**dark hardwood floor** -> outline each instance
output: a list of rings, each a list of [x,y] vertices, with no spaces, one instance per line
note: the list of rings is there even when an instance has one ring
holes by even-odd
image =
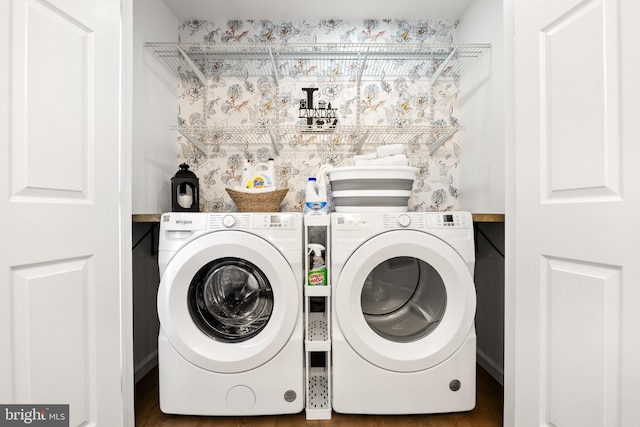
[[[348,415],[333,413],[331,420],[306,420],[304,411],[299,414],[291,415],[248,417],[207,417],[166,415],[160,411],[158,401],[158,373],[157,367],[136,384],[136,427],[205,427],[209,426],[222,427],[253,426],[262,427],[295,427],[300,426],[323,427],[397,427],[401,426],[430,427],[502,427],[503,401],[503,389],[488,373],[478,366],[477,373],[477,403],[474,411],[451,414],[392,416]]]

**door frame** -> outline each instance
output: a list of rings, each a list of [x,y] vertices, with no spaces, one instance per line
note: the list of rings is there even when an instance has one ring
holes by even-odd
[[[123,405],[123,426],[135,427],[135,394],[133,339],[133,284],[132,271],[133,267],[132,244],[132,151],[133,83],[133,0],[121,0],[121,101],[120,110],[121,118],[120,191],[121,197],[120,201],[121,245],[120,261],[121,275],[120,285],[121,289],[121,329]]]
[[[503,426],[515,427],[515,282],[515,224],[512,220],[515,216],[515,204],[516,196],[515,179],[516,175],[515,166],[515,104],[514,57],[514,0],[503,0],[504,50],[505,55],[504,64],[505,106],[504,110],[505,138],[505,251],[507,255],[505,259],[504,308],[504,347],[503,410]]]

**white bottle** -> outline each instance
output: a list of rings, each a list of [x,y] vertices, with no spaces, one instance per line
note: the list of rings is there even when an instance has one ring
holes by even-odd
[[[275,182],[275,169],[274,160],[270,158],[267,163],[260,163],[252,166],[248,160],[245,164],[242,171],[242,187],[255,190],[275,190],[276,185]]]
[[[251,164],[249,160],[246,160],[243,165],[241,179],[241,187],[246,188],[247,184],[249,181],[252,170]]]
[[[267,169],[267,173],[271,180],[274,184],[275,186],[275,162],[273,158],[269,158],[267,164],[268,165]]]
[[[309,177],[306,187],[305,200],[305,212],[311,214],[327,214],[327,198],[325,189],[319,185],[315,177]]]

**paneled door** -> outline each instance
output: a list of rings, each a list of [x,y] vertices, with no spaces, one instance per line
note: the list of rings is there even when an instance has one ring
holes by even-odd
[[[515,189],[515,425],[519,427],[536,426],[637,426],[640,419],[640,234],[640,52],[637,44],[640,37],[640,3],[635,0],[515,0]]]
[[[121,306],[122,267],[121,194],[122,161],[121,112],[121,0],[5,0],[0,3],[0,193],[1,254],[0,263],[0,404],[40,405],[69,404],[69,425],[119,426],[132,423],[125,409],[125,396],[132,387],[125,379],[123,312]]]

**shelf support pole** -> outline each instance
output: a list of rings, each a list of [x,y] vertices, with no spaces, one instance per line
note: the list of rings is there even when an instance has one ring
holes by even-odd
[[[199,80],[202,85],[206,87],[206,79],[204,75],[199,69],[196,65],[186,53],[180,46],[176,46],[178,50],[192,70],[193,72]]]
[[[277,65],[278,63],[274,57],[273,51],[271,46],[267,46],[272,66],[274,83],[276,87],[276,94],[275,107],[276,111],[275,124],[276,130],[280,123],[279,116],[280,118],[279,110],[280,106],[279,99],[279,82]],[[269,130],[270,139],[275,153],[275,155],[279,155],[277,147],[277,139],[273,131]]]
[[[432,155],[436,151],[446,142],[457,133],[459,129],[456,129],[449,133],[442,136],[435,141],[429,144],[429,154]]]
[[[199,141],[189,134],[189,133],[179,129],[179,132],[189,141],[198,149],[204,154],[206,155],[207,154],[207,150],[205,145],[203,145],[201,141]]]
[[[273,74],[274,82],[277,88],[279,87],[279,83],[277,65],[277,61],[275,60],[271,46],[268,46],[268,50],[273,70]]]
[[[368,138],[369,132],[367,131],[359,138],[357,143],[356,144],[355,150],[356,154],[361,154],[361,149],[367,138]]]
[[[440,65],[437,70],[436,70],[432,76],[431,81],[431,85],[433,86],[437,81],[446,68],[448,64],[453,58],[457,53],[457,48],[453,48],[449,55],[447,57]]]
[[[275,155],[279,155],[279,151],[277,147],[277,142],[278,140],[273,130],[269,130],[268,132]]]
[[[366,52],[362,60],[361,65],[358,72],[356,83],[357,92],[356,95],[356,103],[357,101],[356,110],[356,123],[359,127],[361,124],[360,104],[361,98],[361,80],[365,70],[368,57],[369,48],[367,48]],[[359,142],[359,146],[357,148],[357,153],[360,150],[361,142]],[[357,54],[360,56],[360,53]]]

